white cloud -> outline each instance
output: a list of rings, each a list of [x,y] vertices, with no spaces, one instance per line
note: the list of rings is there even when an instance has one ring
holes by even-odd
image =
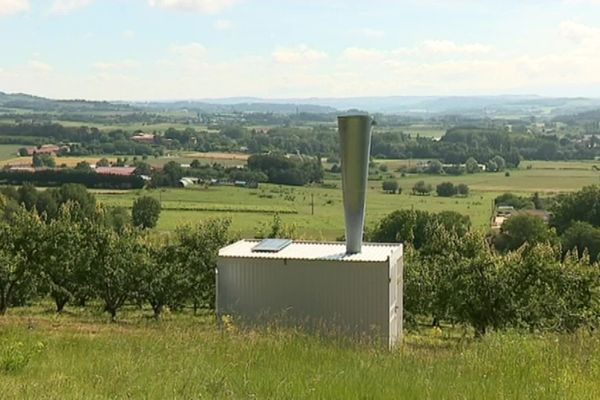
[[[360,33],[368,38],[372,38],[376,39],[378,38],[382,38],[385,36],[385,32],[382,30],[370,28],[364,28],[359,30],[359,34]]]
[[[91,4],[93,0],[55,0],[52,5],[50,9],[50,14],[61,15],[68,14],[78,9],[83,8]]]
[[[216,29],[221,30],[226,30],[231,29],[233,25],[231,21],[230,20],[220,19],[216,21],[214,25]]]
[[[127,39],[130,39],[134,38],[136,34],[135,31],[129,29],[122,32],[122,36]]]
[[[447,40],[425,40],[422,45],[424,50],[427,52],[435,54],[470,54],[487,53],[491,51],[491,47],[489,46],[478,43],[460,44]]]
[[[236,0],[148,0],[148,4],[153,7],[157,7],[177,10],[182,11],[191,11],[209,14],[215,14],[233,6]]]
[[[196,42],[185,44],[180,44],[174,45],[170,47],[171,52],[178,56],[182,58],[189,59],[193,59],[197,60],[205,57],[207,51],[205,47],[201,44]]]
[[[575,22],[571,20],[567,20],[560,23],[559,28],[559,32],[561,36],[573,42],[580,44],[588,44],[592,42],[600,43],[600,28],[593,27]]]
[[[29,68],[35,72],[46,73],[53,71],[53,67],[50,65],[36,59],[31,59],[28,63]]]
[[[7,15],[15,14],[21,12],[27,11],[30,9],[30,5],[29,0],[0,0],[0,16]]]
[[[370,48],[349,47],[344,50],[342,54],[344,58],[352,61],[365,62],[378,62],[404,56],[413,55],[417,52],[413,49],[400,48],[391,50],[385,50]]]
[[[129,59],[124,60],[108,61],[99,61],[93,64],[93,68],[100,70],[119,70],[135,68],[139,67],[139,62]]]
[[[288,64],[318,61],[327,58],[327,53],[319,50],[313,49],[305,45],[301,45],[294,47],[281,47],[272,52],[272,59],[279,63]]]

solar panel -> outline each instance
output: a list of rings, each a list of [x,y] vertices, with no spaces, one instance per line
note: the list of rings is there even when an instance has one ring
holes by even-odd
[[[294,242],[288,239],[264,239],[257,245],[252,248],[252,252],[261,252],[276,253],[282,250]]]

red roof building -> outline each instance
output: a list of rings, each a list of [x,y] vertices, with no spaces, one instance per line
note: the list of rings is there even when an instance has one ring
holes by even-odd
[[[113,175],[126,176],[130,176],[134,175],[136,168],[134,167],[96,167],[95,169],[96,173],[103,175]]]
[[[40,147],[33,147],[27,148],[27,155],[32,156],[36,154],[46,154],[55,155],[62,149],[58,146],[54,145],[44,145]]]

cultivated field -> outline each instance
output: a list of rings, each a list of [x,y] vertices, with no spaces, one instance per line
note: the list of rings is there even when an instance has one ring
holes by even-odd
[[[0,161],[16,157],[19,148],[23,147],[24,146],[16,145],[0,145]]]
[[[237,188],[229,186],[202,188],[99,192],[97,197],[108,205],[117,205],[129,207],[137,196],[150,195],[160,199],[164,208],[159,221],[158,229],[167,231],[185,223],[194,223],[210,217],[227,216],[231,218],[233,230],[243,237],[253,237],[260,228],[272,223],[274,213],[279,213],[284,223],[296,225],[299,236],[309,239],[333,240],[343,235],[344,229],[341,186],[340,181],[328,181],[332,188],[312,187],[289,187],[264,184],[258,189]],[[593,162],[569,162],[565,163],[527,162],[520,169],[511,171],[508,177],[501,173],[492,174],[486,173],[457,176],[410,175],[397,178],[403,190],[401,196],[382,193],[380,181],[371,181],[367,197],[367,227],[372,226],[384,216],[395,210],[411,208],[435,211],[453,210],[469,216],[476,227],[487,228],[491,217],[493,198],[505,192],[514,192],[524,195],[540,192],[543,196],[565,191],[578,190],[584,186],[597,183],[600,173],[592,169]],[[435,196],[414,196],[409,193],[417,180],[424,180],[434,186],[441,182],[466,183],[472,189],[468,198],[446,198]],[[314,198],[314,216],[311,206]],[[532,169],[526,169],[531,163]]]
[[[199,152],[174,152],[167,155],[159,157],[149,157],[144,161],[153,166],[159,167],[170,161],[174,161],[183,164],[190,164],[193,160],[198,160],[203,163],[219,163],[228,166],[245,165],[249,155],[241,153],[232,153],[210,152],[203,153]],[[54,158],[58,167],[64,165],[68,167],[74,167],[80,162],[85,161],[91,164],[94,164],[104,157],[111,162],[115,162],[119,158],[127,158],[129,163],[132,163],[134,156],[142,162],[142,156],[126,155],[90,155],[88,156],[63,156]],[[33,157],[20,157],[16,155],[18,149],[24,146],[0,145],[0,167],[6,165],[16,165],[31,164]]]
[[[480,340],[469,339],[471,333],[448,328],[408,333],[404,344],[390,352],[378,350],[366,343],[360,344],[307,335],[287,330],[241,331],[232,323],[218,329],[211,315],[194,317],[189,314],[166,314],[161,322],[148,318],[149,311],[125,310],[117,323],[107,323],[99,308],[71,309],[63,315],[57,315],[41,306],[14,310],[0,320],[0,392],[5,399],[93,399],[116,398],[175,399],[203,398],[213,399],[594,399],[600,391],[600,337],[594,333],[582,332],[570,335],[502,333],[493,333]]]

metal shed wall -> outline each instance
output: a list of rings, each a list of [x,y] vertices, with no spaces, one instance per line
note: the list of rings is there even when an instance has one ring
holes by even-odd
[[[402,327],[402,286],[391,289],[393,285],[401,284],[401,246],[398,251],[391,255],[387,260],[379,262],[346,261],[318,259],[314,260],[236,257],[219,257],[217,280],[217,310],[220,315],[234,315],[253,323],[266,322],[273,320],[305,325],[331,328],[355,335],[369,334],[391,344],[401,337]],[[392,318],[394,312],[399,318]],[[400,275],[392,276],[392,272]]]

